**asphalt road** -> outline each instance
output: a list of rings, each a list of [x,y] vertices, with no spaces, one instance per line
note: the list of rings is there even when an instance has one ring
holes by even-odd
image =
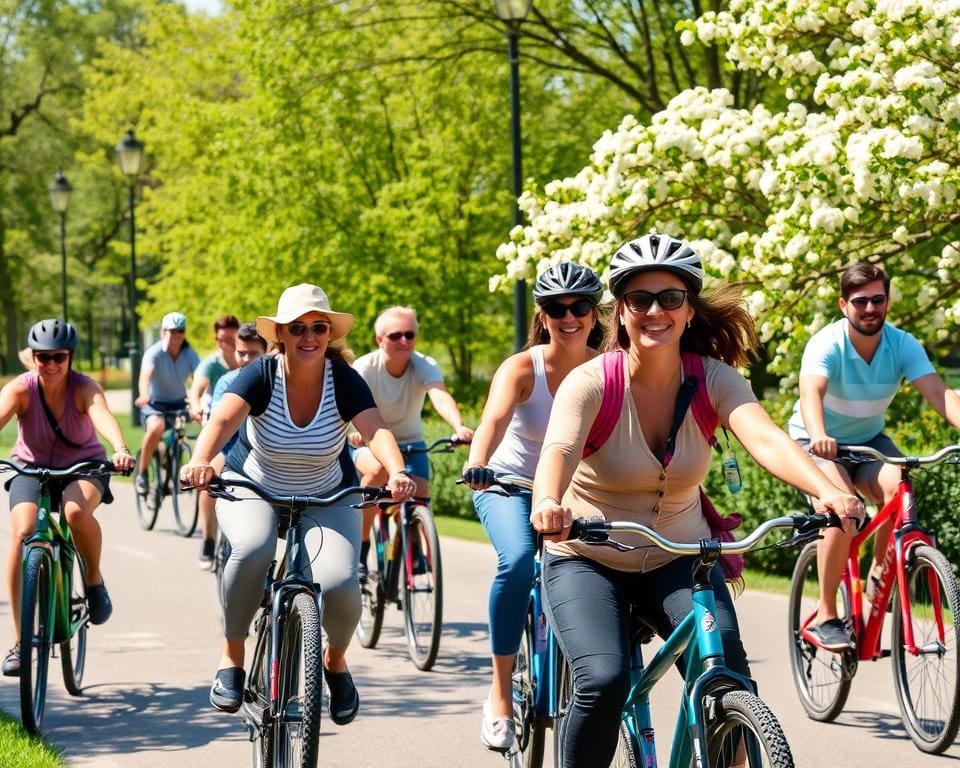
[[[64,692],[58,666],[52,666],[45,729],[47,738],[65,751],[69,765],[87,768],[204,768],[246,765],[251,751],[239,719],[212,710],[206,695],[219,655],[220,627],[213,577],[196,567],[199,539],[185,540],[173,533],[172,514],[165,508],[154,532],[142,532],[135,521],[130,484],[115,483],[117,502],[98,513],[105,530],[104,572],[115,603],[114,617],[104,626],[91,628],[84,696],[75,699]],[[320,763],[327,768],[366,766],[429,768],[436,766],[499,766],[504,761],[478,744],[480,708],[488,680],[486,595],[495,563],[490,547],[444,538],[445,624],[439,661],[431,673],[418,672],[405,655],[400,612],[388,612],[380,647],[370,651],[354,645],[348,657],[361,693],[361,713],[354,723],[342,729],[323,719]],[[791,681],[785,641],[786,601],[782,596],[746,591],[736,603],[753,669],[764,697],[782,721],[798,766],[946,765],[960,757],[956,744],[944,757],[929,757],[915,749],[900,725],[889,661],[861,666],[844,714],[833,724],[813,723],[801,711]],[[679,691],[679,676],[669,675],[655,695],[654,712],[662,764],[666,765]],[[17,681],[0,677],[0,705],[16,716],[19,710]],[[5,594],[0,609],[0,651],[13,644]],[[0,547],[5,553],[10,535],[6,516],[0,516]]]

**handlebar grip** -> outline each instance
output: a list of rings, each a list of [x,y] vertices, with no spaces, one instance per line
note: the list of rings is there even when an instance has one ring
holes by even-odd
[[[572,524],[569,532],[568,539],[589,539],[597,541],[608,539],[608,533],[605,527],[606,521],[603,517],[596,517],[575,519]]]

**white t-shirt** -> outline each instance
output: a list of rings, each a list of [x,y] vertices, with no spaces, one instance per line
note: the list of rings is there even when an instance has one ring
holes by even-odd
[[[435,360],[414,351],[403,374],[396,378],[386,370],[383,350],[379,349],[360,357],[353,363],[353,367],[367,383],[382,416],[399,444],[423,441],[421,417],[425,396],[431,384],[443,383],[443,377]]]

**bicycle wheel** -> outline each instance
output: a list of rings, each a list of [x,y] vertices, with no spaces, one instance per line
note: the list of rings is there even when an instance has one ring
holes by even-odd
[[[855,650],[838,654],[822,649],[804,640],[799,631],[817,611],[819,588],[817,572],[817,551],[815,542],[805,546],[798,557],[791,580],[788,614],[789,652],[793,679],[802,705],[810,718],[819,721],[832,721],[840,714],[848,697],[856,661]],[[845,586],[841,583],[838,604],[842,619],[850,615],[850,601]]]
[[[960,635],[960,588],[949,563],[941,552],[926,544],[910,548],[905,563],[908,619],[917,651],[912,654],[907,647],[899,592],[895,589],[891,633],[891,652],[894,674],[894,683],[904,725],[915,745],[923,752],[939,754],[952,745],[960,724],[960,671],[957,658]]]
[[[558,654],[556,677],[556,707],[553,725],[553,742],[554,766],[563,766],[564,754],[563,743],[567,712],[572,702],[573,696],[573,687],[571,671],[565,660]]]
[[[640,768],[641,764],[640,759],[640,751],[639,746],[634,738],[631,734],[626,722],[621,721],[617,748],[610,766],[612,768]]]
[[[274,737],[273,724],[264,724],[264,713],[270,706],[269,694],[270,690],[268,662],[266,656],[270,639],[270,614],[264,610],[256,619],[256,640],[244,697],[244,720],[251,729],[252,755],[254,768],[274,768]]]
[[[716,709],[716,714],[707,725],[707,748],[710,768],[725,768],[735,765],[744,765],[754,768],[793,768],[794,763],[788,742],[777,719],[767,705],[756,696],[745,691],[731,691],[722,695]],[[744,750],[746,751],[746,762],[742,762]]]
[[[385,604],[386,572],[385,558],[378,555],[378,542],[382,553],[390,546],[388,516],[378,514],[372,520],[370,532],[370,545],[366,562],[368,575],[365,583],[361,584],[361,614],[355,633],[361,645],[366,648],[373,648],[377,645],[383,624]],[[381,527],[381,518],[385,522]]]
[[[51,561],[45,552],[37,547],[28,551],[22,586],[20,629],[21,658],[20,679],[20,696],[22,724],[31,735],[39,733],[44,713],[48,669],[53,630],[50,603],[52,599],[51,576]]]
[[[147,494],[135,493],[135,504],[140,526],[145,530],[152,530],[155,525],[162,499],[161,472],[159,450],[165,450],[165,446],[159,445],[147,469]],[[140,467],[140,450],[136,457],[136,466]]]
[[[535,690],[538,681],[533,676],[533,662],[537,640],[537,624],[531,607],[527,614],[519,650],[515,660],[512,677],[513,708],[518,748],[522,756],[521,764],[526,768],[541,768],[543,762],[546,725],[542,718],[538,718],[534,708]]]
[[[321,631],[318,607],[312,594],[300,593],[295,596],[284,624],[279,663],[280,676],[276,741],[276,765],[300,768],[314,768],[317,764],[322,692]]]
[[[191,537],[196,529],[199,513],[199,493],[193,489],[183,490],[180,481],[180,468],[189,462],[191,455],[191,450],[188,442],[183,438],[174,450],[174,458],[170,469],[172,480],[172,500],[177,532],[184,537]]]
[[[84,583],[84,571],[79,554],[74,551],[72,555],[73,562],[70,579],[70,597],[69,620],[71,628],[76,626],[76,630],[69,639],[60,644],[61,665],[65,688],[70,694],[76,696],[81,694],[87,643],[87,626],[88,608]]]
[[[439,539],[430,510],[419,504],[412,509],[406,543],[408,551],[403,554],[406,563],[408,559],[412,566],[408,571],[401,573],[404,597],[403,602],[408,652],[418,669],[426,671],[432,668],[438,654],[442,624],[442,572]]]

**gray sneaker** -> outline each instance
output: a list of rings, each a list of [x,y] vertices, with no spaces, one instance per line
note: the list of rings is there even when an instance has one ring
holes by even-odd
[[[203,570],[213,570],[215,551],[215,543],[213,539],[203,539],[201,553],[198,562],[198,567]]]
[[[514,717],[497,717],[489,713],[489,704],[485,700],[480,739],[482,744],[492,751],[507,752],[513,747],[516,739]]]
[[[837,617],[823,622],[818,625],[808,626],[808,632],[816,638],[819,645],[828,651],[842,651],[855,647],[855,638],[844,622]]]
[[[20,644],[18,641],[9,651],[2,664],[2,675],[10,677],[20,677]]]

